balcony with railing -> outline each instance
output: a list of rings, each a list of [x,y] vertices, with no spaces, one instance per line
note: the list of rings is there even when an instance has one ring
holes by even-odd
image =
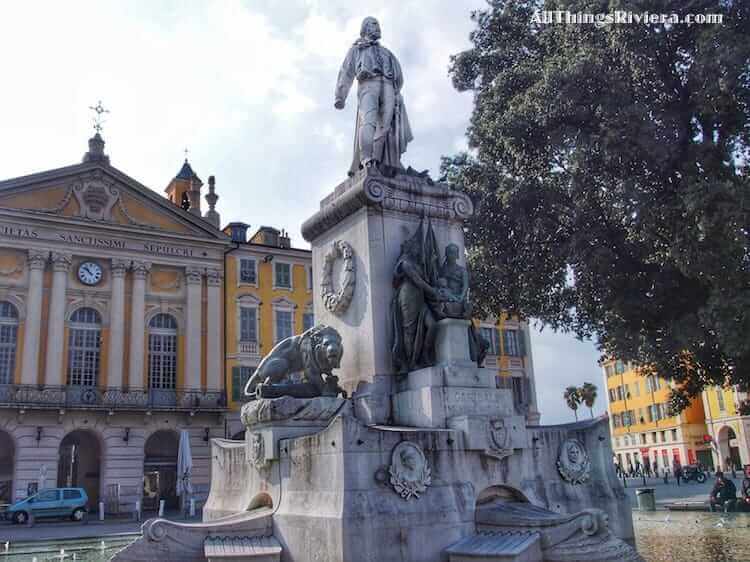
[[[148,411],[152,410],[220,412],[226,409],[226,394],[222,391],[146,389],[113,388],[101,389],[96,387],[80,386],[0,385],[0,408],[33,409],[95,409],[121,411]]]
[[[259,355],[259,347],[257,341],[240,341],[238,345],[238,351],[240,354],[251,355]]]

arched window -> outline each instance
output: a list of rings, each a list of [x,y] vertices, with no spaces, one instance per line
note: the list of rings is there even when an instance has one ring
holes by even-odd
[[[18,313],[17,309],[10,303],[6,301],[0,301],[0,384],[11,384],[13,381],[17,343]]]
[[[80,308],[71,315],[69,327],[68,384],[76,386],[97,386],[100,365],[101,333],[101,318],[98,312],[92,308]]]
[[[161,313],[154,316],[149,323],[149,387],[153,389],[176,389],[177,362],[177,324],[174,318],[168,314]]]

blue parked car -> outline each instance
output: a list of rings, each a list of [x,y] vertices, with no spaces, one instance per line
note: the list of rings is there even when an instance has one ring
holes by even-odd
[[[41,490],[36,494],[12,504],[4,513],[6,519],[11,519],[14,523],[21,524],[27,523],[31,513],[34,518],[59,517],[68,517],[74,521],[83,521],[88,511],[88,498],[84,488],[55,488]]]

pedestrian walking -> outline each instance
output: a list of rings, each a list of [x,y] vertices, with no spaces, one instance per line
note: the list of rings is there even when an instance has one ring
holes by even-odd
[[[682,467],[680,462],[678,458],[675,457],[673,461],[673,473],[676,480],[678,486],[680,486],[680,483],[682,475]]]

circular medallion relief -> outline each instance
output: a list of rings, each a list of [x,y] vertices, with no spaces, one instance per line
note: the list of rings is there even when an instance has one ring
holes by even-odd
[[[406,500],[420,497],[431,483],[431,470],[421,449],[418,444],[408,441],[402,441],[393,450],[391,464],[389,468],[390,482],[396,493]]]
[[[321,295],[325,308],[336,315],[342,315],[348,308],[353,297],[356,281],[356,267],[353,249],[349,243],[341,240],[333,241],[331,248],[324,257],[321,286]],[[338,287],[334,287],[334,263],[340,259],[344,261],[341,276],[341,282]]]
[[[557,468],[562,478],[566,481],[572,484],[582,484],[590,478],[591,466],[589,456],[584,445],[578,439],[570,438],[564,441],[560,449],[557,462]]]

